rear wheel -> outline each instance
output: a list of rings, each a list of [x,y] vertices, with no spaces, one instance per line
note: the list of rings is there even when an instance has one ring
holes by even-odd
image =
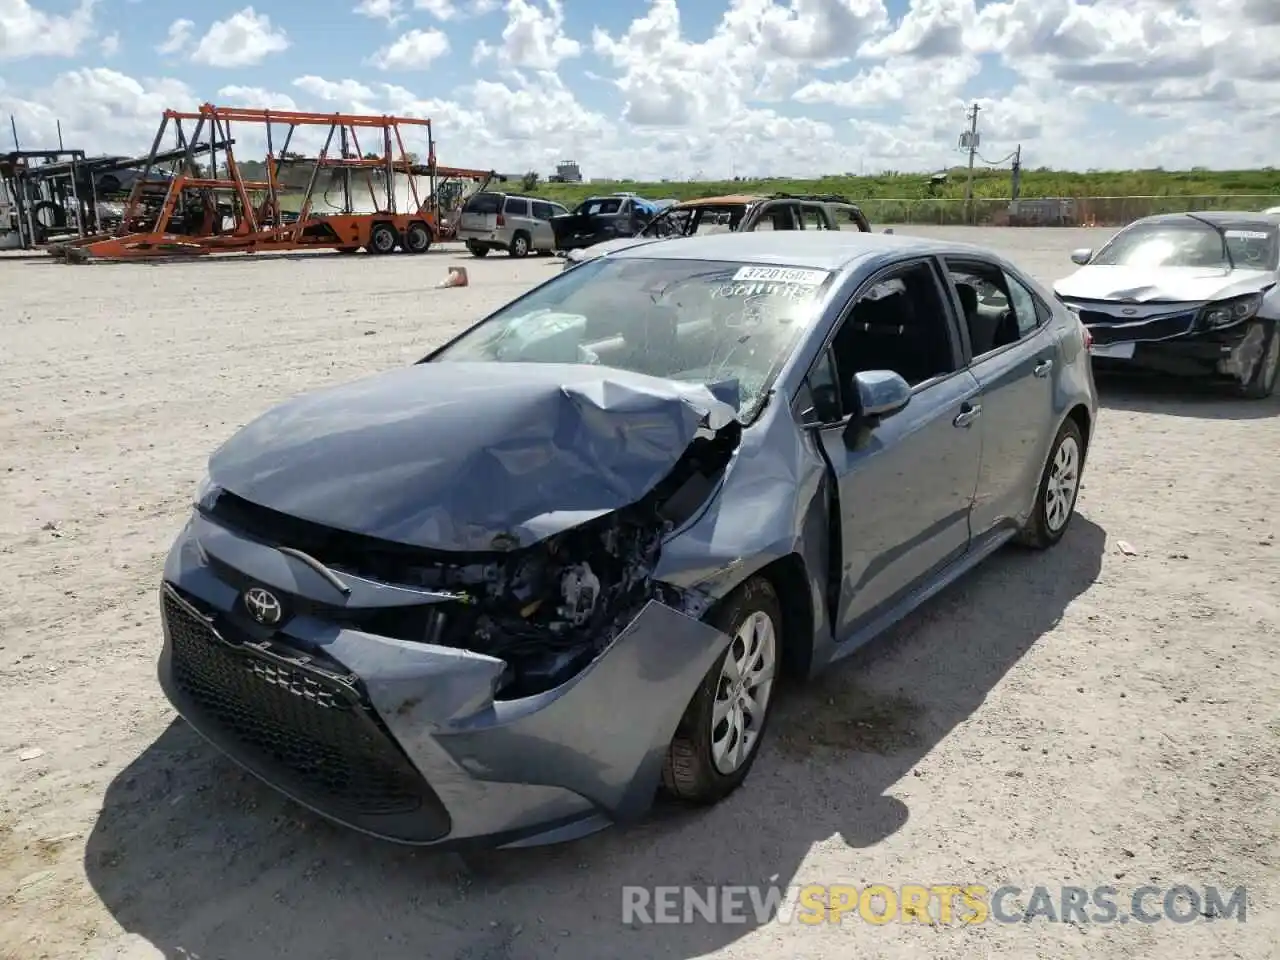
[[[1038,549],[1045,549],[1055,544],[1062,538],[1074,513],[1084,459],[1085,446],[1080,429],[1073,418],[1068,418],[1061,427],[1055,439],[1043,472],[1032,516],[1019,535],[1020,543]]]
[[[419,222],[415,222],[410,224],[406,232],[404,247],[407,253],[418,254],[428,252],[432,242],[432,234],[425,224]]]
[[[1280,323],[1273,322],[1266,325],[1269,329],[1267,337],[1264,341],[1261,353],[1248,381],[1239,387],[1241,395],[1248,399],[1265,399],[1273,394],[1280,371]]]
[[[530,248],[530,239],[527,234],[521,232],[517,232],[512,239],[509,249],[510,256],[517,258],[522,258],[528,255]]]
[[[469,252],[476,257],[484,257],[490,252],[490,248],[477,243],[473,241],[468,241],[466,245]]]
[[[368,244],[365,249],[370,253],[377,254],[388,254],[393,252],[399,241],[395,230],[390,224],[378,223],[371,228]]]
[[[691,803],[707,805],[722,800],[743,783],[756,758],[769,716],[775,676],[780,659],[782,617],[779,599],[769,579],[758,576],[747,581],[724,600],[709,622],[732,638],[730,645],[709,671],[682,718],[668,750],[663,771],[663,785],[674,796]]]

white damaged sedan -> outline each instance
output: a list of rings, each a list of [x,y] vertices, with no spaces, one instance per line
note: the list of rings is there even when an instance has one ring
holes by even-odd
[[[1215,211],[1154,216],[1138,220],[1118,232],[1099,251],[1084,249],[1073,252],[1072,259],[1081,269],[1053,285],[1058,297],[1080,316],[1093,338],[1092,354],[1096,369],[1134,369],[1225,381],[1245,397],[1260,399],[1272,395],[1280,368],[1280,214]]]

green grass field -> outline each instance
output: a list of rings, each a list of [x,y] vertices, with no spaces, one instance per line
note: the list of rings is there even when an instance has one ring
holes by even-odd
[[[895,199],[920,200],[956,200],[965,197],[966,170],[950,170],[946,184],[933,185],[925,174],[888,174],[873,176],[835,175],[813,180],[780,179],[703,182],[599,182],[579,184],[540,183],[535,194],[572,206],[591,195],[626,190],[651,199],[673,198],[680,200],[731,193],[825,193],[844,195],[856,201]],[[1189,171],[1142,170],[1079,173],[1037,169],[1023,169],[1021,195],[1025,198],[1056,197],[1139,197],[1274,196],[1280,205],[1280,169],[1269,168],[1260,170],[1226,171],[1193,170]],[[1009,198],[1011,185],[1009,170],[976,170],[974,178],[974,196],[980,198]]]

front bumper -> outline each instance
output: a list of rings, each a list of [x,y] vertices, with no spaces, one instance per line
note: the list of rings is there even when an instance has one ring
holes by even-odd
[[[333,821],[381,838],[414,845],[528,846],[574,839],[610,825],[642,818],[656,793],[664,752],[697,685],[730,641],[722,632],[652,600],[584,670],[555,689],[517,700],[494,699],[503,660],[463,650],[390,638],[342,626],[336,593],[306,565],[196,515],[184,529],[167,558],[161,595],[164,642],[158,669],[160,685],[178,713],[207,740],[271,786]],[[264,586],[281,597],[292,614],[273,631],[258,627],[243,613],[242,596],[248,585]],[[347,608],[394,607],[414,602],[414,591],[344,576],[353,593],[340,603]]]
[[[1263,356],[1272,325],[1270,321],[1256,320],[1223,330],[1193,332],[1158,340],[1126,340],[1118,336],[1106,338],[1107,342],[1101,342],[1094,327],[1095,343],[1091,355],[1093,366],[1101,372],[1139,370],[1178,376],[1247,382]]]

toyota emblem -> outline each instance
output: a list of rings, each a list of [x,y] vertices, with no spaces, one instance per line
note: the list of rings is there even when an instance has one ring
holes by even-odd
[[[282,620],[283,609],[280,601],[274,594],[262,587],[252,587],[244,594],[243,601],[245,608],[255,621],[266,626],[274,626]]]
[[[1136,314],[1137,310],[1134,308],[1125,308],[1120,312],[1127,316],[1131,316]]]

